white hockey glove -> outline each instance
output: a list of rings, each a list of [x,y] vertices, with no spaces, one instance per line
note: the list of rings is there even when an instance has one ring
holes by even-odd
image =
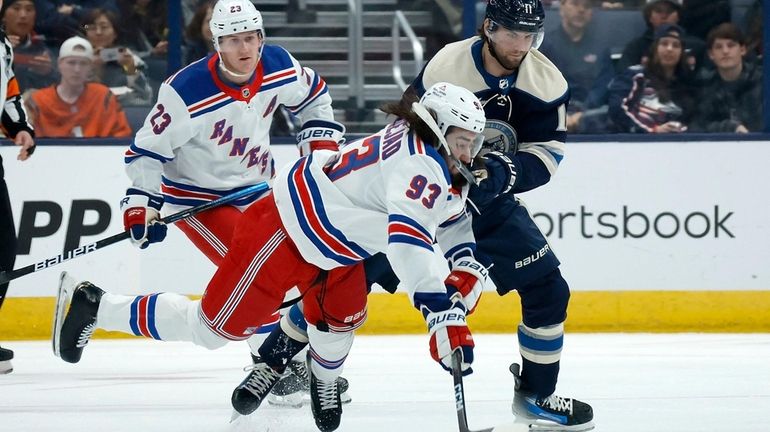
[[[121,201],[121,209],[123,213],[124,229],[129,232],[133,244],[141,249],[147,248],[149,244],[159,242],[165,239],[167,232],[167,226],[159,220],[159,212],[163,203],[161,199],[157,198],[137,189],[129,189],[126,196]]]
[[[335,152],[339,151],[339,145],[344,142],[345,126],[337,122],[329,120],[310,120],[303,125],[301,130],[297,136],[297,143],[301,156],[309,155],[312,151],[325,150]]]
[[[429,345],[432,358],[436,361],[447,371],[452,371],[452,353],[456,350],[462,351],[462,375],[468,375],[472,373],[473,351],[475,344],[471,333],[466,322],[466,310],[461,301],[452,302],[448,298],[440,302],[433,302],[430,307],[422,304],[421,309],[427,324],[430,337]],[[436,311],[430,309],[435,307]]]
[[[486,268],[472,257],[462,257],[457,260],[452,267],[452,271],[445,280],[447,291],[449,296],[459,295],[469,315],[473,313],[484,290],[484,286],[493,283],[488,276],[488,272]]]

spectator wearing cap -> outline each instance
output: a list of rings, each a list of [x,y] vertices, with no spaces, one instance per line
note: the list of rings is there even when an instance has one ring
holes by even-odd
[[[655,30],[663,24],[678,24],[682,15],[682,0],[648,0],[642,10],[643,16],[647,26],[646,31],[640,36],[627,44],[617,65],[619,71],[625,70],[631,66],[644,63],[650,46],[654,40]],[[700,68],[705,60],[705,43],[700,39],[687,35],[683,35],[683,40],[688,48],[686,55],[687,62],[693,70]]]
[[[731,23],[723,23],[711,31],[707,37],[708,55],[716,68],[703,70],[698,78],[699,90],[698,107],[693,124],[695,130],[707,132],[731,132],[742,133],[762,131],[762,67],[746,60],[747,49],[744,36],[737,26]]]
[[[92,74],[93,56],[93,48],[87,40],[81,37],[73,37],[64,41],[59,50],[59,58],[57,63],[61,78],[59,83],[33,92],[27,102],[31,118],[39,137],[129,137],[132,132],[122,107],[108,87],[99,83],[89,82],[89,78]]]
[[[45,38],[35,33],[34,28],[36,13],[35,1],[31,0],[11,0],[4,2],[0,14],[8,38],[14,50],[14,69],[21,88],[27,90],[40,88],[48,86],[57,81],[53,63],[53,53],[45,44]]]
[[[693,113],[695,101],[693,95],[695,91],[692,73],[687,64],[684,56],[686,45],[683,39],[684,30],[677,25],[665,24],[656,29],[653,42],[647,55],[649,60],[643,65],[632,66],[614,79],[610,85],[609,104],[609,116],[617,132],[642,133],[672,133],[685,132]]]
[[[604,131],[586,127],[590,124],[605,124],[606,108],[597,114],[601,116],[600,121],[583,122],[584,115],[606,104],[607,87],[614,74],[608,43],[598,29],[592,25],[593,7],[599,3],[595,0],[561,0],[559,11],[561,18],[561,25],[547,33],[539,50],[544,54],[561,70],[568,82],[571,96],[567,121],[568,132],[599,133]]]

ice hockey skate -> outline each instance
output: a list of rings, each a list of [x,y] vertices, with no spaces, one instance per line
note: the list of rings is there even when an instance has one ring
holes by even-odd
[[[270,405],[297,408],[299,408],[310,402],[309,389],[309,377],[305,362],[293,360],[288,365],[289,374],[280,379],[268,396],[267,400]],[[340,392],[340,397],[342,404],[350,403],[352,399],[348,393],[349,384],[348,380],[343,377],[339,377],[336,382]]]
[[[530,431],[545,432],[582,432],[594,429],[592,406],[575,399],[566,398],[553,394],[545,398],[538,398],[532,393],[523,388],[520,372],[520,366],[514,362],[510,368],[515,380],[515,388],[512,409],[518,423],[526,423]]]
[[[54,354],[70,364],[79,362],[84,348],[88,343],[96,327],[96,319],[100,301],[104,291],[87,281],[78,283],[65,272],[61,273],[54,318],[53,339],[52,338]]]
[[[246,377],[234,390],[231,397],[231,402],[233,407],[236,412],[233,417],[234,420],[238,414],[243,415],[248,415],[254,412],[261,404],[270,392],[285,374],[280,373],[275,370],[262,361],[259,357],[252,355],[254,363],[243,369],[249,373]]]
[[[0,347],[0,374],[7,374],[12,372],[13,368],[11,362],[13,358],[14,354],[12,350]]]
[[[312,373],[310,352],[308,353],[307,362],[307,368],[310,378],[310,390],[311,408],[316,425],[321,432],[330,432],[335,430],[340,426],[342,411],[342,406],[338,384],[338,380],[326,382],[319,379]]]

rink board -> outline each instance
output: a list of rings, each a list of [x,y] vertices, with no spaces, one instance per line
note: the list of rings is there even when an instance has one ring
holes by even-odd
[[[573,291],[568,323],[572,331],[770,331],[770,280],[767,264],[770,260],[770,227],[767,200],[770,178],[765,162],[770,159],[770,143],[759,141],[713,142],[577,143],[570,145],[558,173],[550,184],[521,196],[563,263],[561,268]],[[29,162],[17,162],[15,147],[1,147],[21,249],[16,268],[58,255],[68,245],[85,245],[112,234],[123,228],[118,203],[127,185],[122,156],[124,148],[117,146],[41,146]],[[140,294],[163,291],[200,295],[215,268],[191,246],[178,230],[171,229],[164,244],[141,252],[124,242],[13,282],[0,318],[0,339],[47,337],[58,272],[63,269],[115,292]],[[370,298],[370,321],[365,331],[394,333],[423,331],[420,315],[409,307],[404,296],[375,295]],[[472,318],[477,329],[494,332],[512,332],[518,319],[518,300],[514,294],[503,298],[487,292],[478,316]],[[276,167],[281,167],[297,157],[293,146],[276,146]]]

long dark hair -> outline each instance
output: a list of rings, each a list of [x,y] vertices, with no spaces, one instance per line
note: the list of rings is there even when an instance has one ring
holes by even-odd
[[[650,45],[648,53],[648,59],[645,68],[645,76],[649,79],[651,84],[656,90],[661,101],[666,102],[672,100],[672,88],[680,86],[689,86],[692,79],[693,72],[688,63],[688,56],[686,51],[684,42],[680,38],[681,46],[681,53],[680,58],[675,67],[673,76],[668,78],[663,67],[660,63],[657,51],[662,38],[659,38]]]
[[[420,139],[437,147],[438,147],[439,139],[433,131],[412,109],[412,103],[419,101],[419,98],[414,88],[411,85],[404,93],[399,101],[384,104],[379,108],[383,112],[404,120],[409,125],[409,129],[414,131],[418,135]]]

